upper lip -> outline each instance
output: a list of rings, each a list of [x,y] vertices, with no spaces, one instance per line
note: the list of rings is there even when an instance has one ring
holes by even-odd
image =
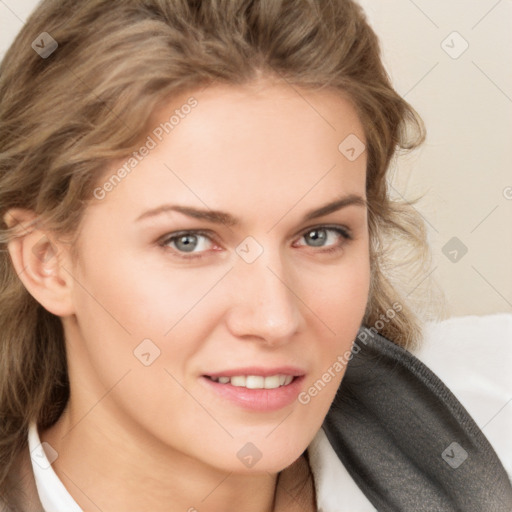
[[[225,370],[204,374],[207,376],[216,378],[224,376],[229,377],[245,375],[260,376],[266,377],[276,375],[290,375],[296,377],[304,375],[304,371],[297,367],[289,366],[283,366],[268,368],[270,367],[256,367],[245,367]]]

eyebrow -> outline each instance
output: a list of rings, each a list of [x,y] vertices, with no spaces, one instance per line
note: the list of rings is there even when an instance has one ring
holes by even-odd
[[[166,213],[174,211],[196,219],[202,220],[217,224],[223,224],[229,227],[240,225],[240,219],[229,213],[217,210],[205,209],[199,209],[188,206],[166,204],[147,211],[138,216],[135,222]],[[302,218],[302,222],[308,221],[334,212],[349,206],[354,206],[367,207],[367,202],[363,197],[354,194],[351,194],[338,198],[320,207],[308,211]]]

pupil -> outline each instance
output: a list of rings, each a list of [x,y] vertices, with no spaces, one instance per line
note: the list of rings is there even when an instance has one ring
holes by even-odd
[[[321,229],[323,230],[315,230],[311,231],[308,235],[308,238],[314,243],[311,245],[318,246],[322,246],[326,238],[325,230]]]
[[[197,242],[197,237],[193,235],[182,235],[176,242],[176,244],[179,249],[188,252],[192,252],[194,249]]]

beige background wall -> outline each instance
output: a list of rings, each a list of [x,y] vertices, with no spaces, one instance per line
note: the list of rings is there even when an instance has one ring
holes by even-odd
[[[512,0],[480,0],[462,1],[450,0],[360,0],[380,37],[386,64],[397,90],[416,108],[427,124],[428,138],[422,149],[399,162],[393,185],[408,199],[424,193],[418,207],[428,223],[435,268],[432,276],[445,291],[448,315],[481,314],[512,311]],[[460,248],[462,243],[468,249],[463,257]],[[459,241],[445,246],[455,236]]]
[[[434,279],[446,293],[446,315],[483,314],[512,311],[512,0],[360,0],[381,40],[385,62],[396,88],[418,111],[426,123],[429,137],[422,149],[397,162],[393,183],[396,193],[408,199],[424,194],[417,207],[428,223],[434,261],[432,274],[427,279]],[[0,59],[36,3],[32,0],[0,0]]]

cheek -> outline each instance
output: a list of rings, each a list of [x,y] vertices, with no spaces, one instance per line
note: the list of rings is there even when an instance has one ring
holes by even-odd
[[[122,251],[117,255],[107,250],[84,254],[84,262],[76,275],[81,285],[77,286],[75,304],[79,313],[98,316],[104,319],[107,324],[116,324],[135,337],[154,335],[161,337],[183,318],[201,299],[215,283],[223,273],[215,270],[204,272],[183,268],[172,268],[163,259],[156,264],[143,258],[136,252]]]
[[[308,380],[303,398],[298,401],[314,410],[318,414],[326,413],[334,397],[349,362],[352,346],[362,322],[367,305],[370,282],[370,266],[367,252],[361,251],[358,255],[348,260],[334,272],[330,272],[329,279],[316,279],[316,289],[312,282],[305,282],[307,289],[319,291],[308,295],[312,310],[315,314],[310,318],[310,325],[316,325],[315,346],[309,356],[316,361],[315,372]]]
[[[81,386],[85,386],[96,396],[102,396],[106,390],[113,389],[105,406],[121,411],[124,419],[131,418],[144,425],[147,432],[153,429],[152,422],[158,420],[165,424],[164,420],[180,409],[187,409],[186,419],[201,416],[201,411],[177,382],[182,382],[187,362],[197,349],[196,337],[183,334],[181,328],[189,325],[186,315],[190,303],[197,302],[199,292],[192,293],[193,287],[188,278],[174,279],[172,288],[162,277],[166,274],[148,265],[144,265],[127,256],[112,258],[106,252],[83,257],[87,264],[82,264],[76,279],[81,284],[76,287],[74,295],[78,328],[71,349],[73,358],[70,368]],[[180,286],[189,291],[186,298],[179,292]],[[173,330],[174,325],[185,316],[184,320]]]
[[[312,310],[318,315],[318,319],[322,321],[332,336],[333,342],[331,346],[341,348],[349,342],[351,336],[357,332],[365,312],[368,299],[370,283],[370,272],[369,255],[366,249],[368,244],[362,244],[361,249],[350,254],[347,258],[334,267],[323,270],[322,274],[309,272],[308,278],[304,278],[302,284],[304,296],[307,297]]]
[[[74,300],[79,330],[76,338],[81,340],[81,355],[75,359],[90,365],[89,372],[94,373],[105,386],[109,387],[127,371],[131,371],[130,380],[139,379],[145,384],[129,394],[135,399],[141,392],[141,403],[148,402],[145,389],[149,386],[157,390],[164,384],[169,385],[169,377],[164,370],[168,369],[181,380],[187,369],[187,365],[208,337],[217,318],[215,312],[219,306],[208,297],[208,293],[225,273],[225,269],[212,269],[202,272],[185,269],[172,269],[164,263],[153,265],[123,250],[118,255],[105,249],[96,252],[84,251],[82,264],[76,271],[76,283]]]

